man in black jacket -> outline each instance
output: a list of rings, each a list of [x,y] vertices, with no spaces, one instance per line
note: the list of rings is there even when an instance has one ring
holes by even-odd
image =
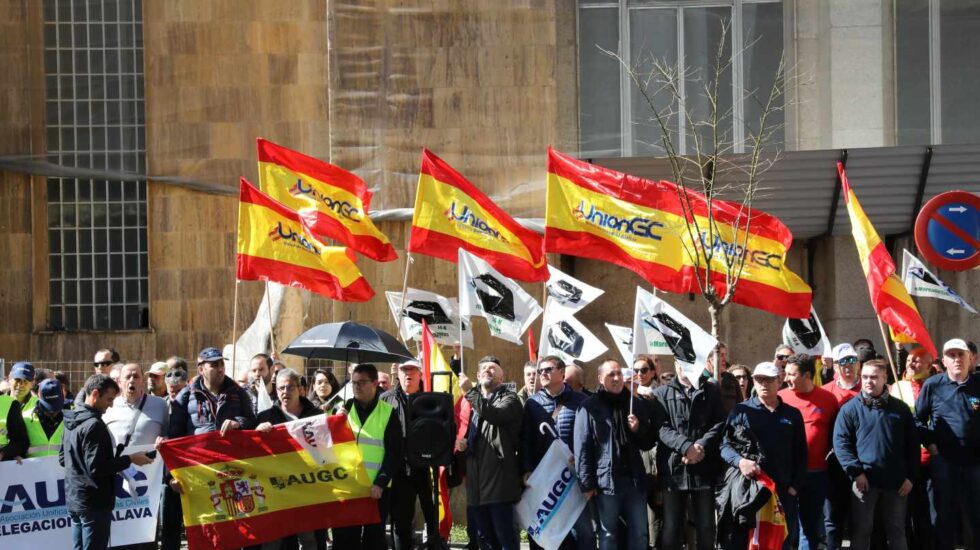
[[[648,403],[631,395],[625,388],[621,365],[616,360],[605,360],[598,369],[599,387],[596,394],[586,400],[576,415],[574,433],[575,456],[580,487],[586,498],[596,497],[599,522],[598,536],[600,550],[618,549],[621,545],[630,549],[645,550],[648,546],[648,529],[646,509],[646,473],[639,451],[652,449],[656,442],[658,421],[654,420]],[[618,531],[621,516],[628,530],[627,540],[620,540]]]
[[[698,550],[714,548],[715,523],[714,512],[714,486],[721,467],[719,448],[723,434],[726,416],[719,388],[705,376],[701,377],[697,389],[681,373],[668,383],[655,389],[653,394],[658,406],[662,408],[666,416],[659,429],[660,444],[657,448],[657,461],[658,481],[664,492],[664,526],[662,546],[669,549],[682,547],[685,540],[687,501],[691,501],[696,529]]]
[[[918,474],[919,464],[919,441],[912,414],[906,404],[889,396],[886,390],[887,372],[884,361],[875,359],[864,363],[861,372],[862,393],[844,405],[837,418],[834,431],[834,451],[842,467],[853,483],[851,508],[852,516],[851,549],[869,549],[872,530],[876,517],[876,509],[888,541],[888,549],[902,550],[907,549],[906,524],[907,497]]]
[[[153,462],[143,453],[115,457],[112,436],[100,417],[112,403],[119,391],[118,385],[107,376],[96,373],[87,380],[84,387],[86,397],[81,409],[65,411],[65,428],[59,462],[65,469],[66,498],[72,525],[73,546],[75,550],[99,550],[108,548],[111,522],[111,513],[115,503],[115,474],[134,464],[140,466]]]
[[[396,550],[411,550],[414,546],[414,522],[415,502],[418,501],[424,518],[429,547],[438,548],[439,535],[438,512],[433,500],[433,490],[429,468],[418,468],[410,466],[406,460],[400,469],[393,474],[391,489],[391,511],[394,546]],[[399,364],[397,372],[398,386],[382,394],[381,399],[391,405],[400,422],[403,444],[409,427],[409,396],[422,391],[420,364],[413,359]]]

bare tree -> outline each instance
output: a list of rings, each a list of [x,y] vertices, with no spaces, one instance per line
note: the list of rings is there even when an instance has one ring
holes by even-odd
[[[629,63],[615,52],[601,50],[619,61],[640,93],[649,111],[649,119],[661,132],[661,145],[669,162],[685,219],[685,251],[693,265],[701,295],[708,304],[712,336],[718,337],[721,311],[731,302],[742,275],[747,257],[749,231],[753,220],[749,214],[754,199],[761,190],[761,177],[778,159],[779,153],[771,139],[782,127],[782,121],[774,121],[774,114],[784,109],[785,73],[784,62],[781,58],[771,86],[765,93],[743,89],[738,92],[742,99],[756,102],[761,111],[755,127],[748,128],[743,138],[737,139],[730,128],[745,121],[735,119],[734,107],[722,108],[722,94],[731,94],[731,89],[721,85],[724,77],[732,71],[732,59],[754,45],[750,43],[742,51],[729,53],[727,49],[731,21],[721,22],[721,35],[707,71],[695,69],[682,71],[673,62],[652,56]],[[737,216],[731,229],[718,225],[714,205],[719,199],[738,204]],[[708,107],[706,112],[695,112],[690,100],[692,87]],[[677,116],[686,121],[686,131],[675,128],[670,122]],[[687,143],[690,154],[682,154],[678,146],[679,137]],[[695,214],[703,200],[706,213],[700,220]],[[716,380],[719,375],[717,350],[713,360]],[[712,282],[719,273],[725,284],[716,286]],[[656,100],[665,96],[667,105],[658,105]]]

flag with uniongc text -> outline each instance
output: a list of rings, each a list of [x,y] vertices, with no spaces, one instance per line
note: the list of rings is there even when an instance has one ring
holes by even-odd
[[[370,497],[371,482],[353,433],[344,415],[329,416],[320,415],[276,426],[269,432],[231,430],[224,435],[214,432],[165,441],[160,446],[160,452],[169,471],[182,487],[183,522],[190,550],[252,546],[275,540],[296,533],[329,528],[380,522],[377,502]]]
[[[428,150],[423,149],[408,251],[424,254],[456,263],[458,250],[465,250],[483,259],[505,276],[518,280],[530,282],[547,281],[548,268],[541,244],[541,236],[518,223],[451,166]]]
[[[387,237],[377,228],[368,216],[372,194],[363,181],[357,175],[330,164],[258,137],[257,142],[259,180],[262,190],[272,198],[298,213],[314,235],[324,240],[334,240],[371,259],[384,262],[394,260],[398,257]]]
[[[802,318],[808,315],[812,297],[811,288],[784,264],[793,235],[782,222],[769,214],[728,201],[712,200],[711,205],[714,231],[708,232],[708,203],[703,195],[665,181],[649,181],[577,160],[549,148],[546,204],[545,251],[595,259],[616,264],[636,272],[658,289],[678,293],[700,293],[698,274],[703,278],[706,271],[703,255],[710,255],[711,284],[720,297],[727,293],[726,269],[744,259],[732,301],[786,317]]]
[[[928,351],[935,358],[936,349],[920,315],[906,288],[896,274],[896,266],[890,254],[862,208],[846,176],[843,164],[838,161],[837,165],[843,189],[843,195],[851,223],[852,234],[858,251],[860,261],[867,280],[871,303],[879,318],[890,327],[893,339],[897,342],[906,343],[916,342]]]
[[[265,280],[307,289],[335,300],[356,302],[369,300],[375,293],[354,262],[353,253],[343,247],[328,247],[309,234],[297,214],[264,194],[241,177],[237,245],[237,264],[236,275],[238,280]]]

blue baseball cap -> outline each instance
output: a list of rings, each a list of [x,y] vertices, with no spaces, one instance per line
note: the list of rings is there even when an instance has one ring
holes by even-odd
[[[42,381],[39,386],[38,393],[38,404],[47,412],[54,412],[62,410],[65,402],[61,384],[57,379],[50,378]]]
[[[226,361],[227,359],[223,357],[222,352],[218,349],[214,347],[210,347],[202,349],[198,356],[198,363],[211,362]]]
[[[30,362],[16,362],[13,366],[10,373],[11,378],[25,380],[33,382],[35,379],[35,370],[33,366]]]

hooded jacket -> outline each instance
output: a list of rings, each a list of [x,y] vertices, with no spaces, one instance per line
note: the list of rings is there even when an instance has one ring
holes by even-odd
[[[657,442],[657,428],[662,421],[655,418],[647,401],[632,396],[626,388],[618,394],[611,394],[600,387],[595,394],[584,401],[576,416],[574,434],[574,453],[580,486],[583,492],[596,491],[606,495],[616,494],[616,479],[628,478],[639,487],[645,484],[646,472],[639,451],[652,449]],[[627,425],[630,403],[633,399],[633,413],[641,421],[637,433],[630,431]]]
[[[115,457],[112,437],[99,412],[87,405],[75,410],[65,410],[64,415],[65,428],[62,447],[59,453],[59,462],[65,469],[65,481],[66,499],[69,512],[82,513],[93,511],[111,511],[115,503],[115,474],[129,467],[132,462],[128,456]]]
[[[252,411],[251,400],[246,389],[242,388],[226,375],[216,396],[212,394],[204,387],[202,376],[197,376],[178,394],[171,404],[169,437],[172,438],[206,433],[219,430],[224,422],[229,419],[237,421],[240,425],[240,429],[252,429],[255,425],[255,417]]]

